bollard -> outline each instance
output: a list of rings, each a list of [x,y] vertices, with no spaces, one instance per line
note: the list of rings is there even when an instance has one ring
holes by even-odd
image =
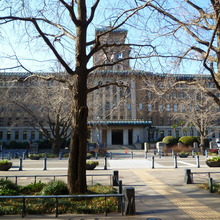
[[[172,151],[172,156],[174,159],[175,153],[174,155],[174,151]]]
[[[156,155],[156,150],[154,150],[154,155]]]
[[[125,210],[124,208],[125,212],[125,215],[136,215],[135,204],[135,189],[132,187],[125,187],[123,191],[124,196]]]
[[[178,168],[177,165],[177,156],[174,156],[174,168]]]
[[[19,171],[22,171],[22,158],[20,158],[20,160]]]
[[[110,159],[112,159],[112,152],[110,152]]]
[[[119,186],[118,177],[118,171],[116,170],[114,171],[113,172],[113,186]]]
[[[59,160],[63,159],[62,158],[62,153],[60,151],[59,156]]]
[[[192,150],[192,158],[194,158],[195,157],[194,150]]]
[[[205,156],[208,157],[208,153],[206,149],[205,152]]]
[[[104,170],[107,170],[107,157],[105,155],[104,160]]]
[[[147,152],[145,152],[145,159],[147,159]]]
[[[161,151],[159,151],[158,154],[159,158],[161,158]]]
[[[120,179],[119,184],[119,194],[122,194],[122,181]]]
[[[44,160],[44,166],[43,170],[47,170],[47,157],[45,157]]]
[[[218,150],[218,156],[220,156],[220,150]]]
[[[152,156],[151,159],[152,169],[154,169],[154,156]]]
[[[98,159],[98,152],[95,152],[95,158]]]
[[[184,183],[189,184],[193,184],[193,180],[191,172],[191,169],[185,169],[184,182]]]
[[[45,158],[47,158],[47,152],[45,152]]]
[[[199,156],[198,154],[196,158],[197,160],[197,168],[200,168],[199,157]]]
[[[209,192],[212,193],[213,193],[213,183],[212,178],[209,178]]]
[[[133,159],[133,150],[131,153],[131,159]]]
[[[25,160],[25,152],[23,152],[23,160]]]

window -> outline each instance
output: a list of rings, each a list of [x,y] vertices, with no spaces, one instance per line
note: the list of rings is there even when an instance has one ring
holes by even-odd
[[[4,124],[4,118],[2,116],[0,119],[0,126],[3,126]]]
[[[35,131],[31,131],[31,139],[34,140],[35,138]]]
[[[159,125],[163,125],[164,123],[163,117],[160,117],[159,120]]]
[[[148,111],[152,111],[152,104],[148,104]]]
[[[11,131],[7,131],[7,140],[10,140],[11,138]]]
[[[144,109],[142,107],[142,103],[139,103],[139,110],[140,110]]]
[[[160,138],[163,138],[164,136],[164,131],[162,130],[160,130]]]
[[[12,118],[8,118],[8,125],[10,126],[12,123]]]
[[[153,118],[151,116],[150,118],[149,116],[148,121],[153,122]]]
[[[212,130],[212,138],[215,138],[215,132],[216,131]]]
[[[124,104],[122,102],[120,108],[122,110],[124,110]]]
[[[169,94],[168,93],[165,95],[166,99],[169,99]]]
[[[168,136],[172,136],[172,131],[170,130],[168,130]]]
[[[15,140],[18,140],[19,138],[19,131],[15,131]]]
[[[173,98],[176,99],[177,97],[177,93],[173,93]]]
[[[3,131],[0,131],[0,139],[3,139]]]
[[[129,111],[130,109],[131,111],[131,104],[129,102],[127,106]]]
[[[42,140],[43,138],[43,134],[41,133],[39,133],[39,139]]]
[[[110,102],[107,101],[106,104],[105,109],[108,110],[110,109]]]
[[[163,105],[161,103],[159,106],[159,111],[162,112],[163,110]]]
[[[167,112],[170,112],[171,111],[169,103],[168,105],[167,103],[166,108]]]
[[[183,99],[184,97],[184,93],[180,93],[180,98]]]
[[[171,117],[167,117],[167,125],[171,125]]]
[[[174,108],[174,112],[177,112],[178,107],[175,103]]]
[[[152,93],[150,92],[148,92],[148,99],[151,99],[152,97]]]
[[[23,131],[23,140],[26,140],[27,138],[27,131]]]
[[[179,137],[179,130],[176,130],[176,135],[178,139]]]
[[[181,105],[181,112],[185,112],[185,108],[184,105]]]

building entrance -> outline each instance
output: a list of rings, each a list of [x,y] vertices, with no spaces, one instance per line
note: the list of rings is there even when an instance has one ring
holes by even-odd
[[[112,145],[123,145],[123,130],[112,130]]]

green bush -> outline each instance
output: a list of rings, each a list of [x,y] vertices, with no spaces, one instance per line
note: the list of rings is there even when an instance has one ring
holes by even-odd
[[[21,193],[24,194],[28,195],[36,193],[41,191],[46,185],[46,184],[41,182],[40,180],[38,183],[32,183],[26,186],[21,187]]]
[[[175,137],[171,136],[167,136],[163,138],[162,142],[166,144],[167,145],[174,145],[178,143],[178,139]]]
[[[1,179],[0,180],[0,194],[1,196],[5,195],[3,196],[12,195],[18,195],[20,190],[19,186],[16,185],[16,184],[9,180]]]
[[[184,136],[180,138],[179,141],[180,142],[186,145],[193,145],[194,142],[197,142],[197,138],[192,136]]]
[[[57,181],[53,181],[49,182],[43,189],[42,188],[41,195],[68,195],[68,190],[67,186],[65,182],[60,180],[55,180]]]

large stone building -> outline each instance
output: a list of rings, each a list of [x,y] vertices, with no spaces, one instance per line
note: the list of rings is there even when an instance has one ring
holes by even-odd
[[[181,100],[189,99],[188,88],[186,85],[180,84],[171,92],[164,94],[162,97],[155,99],[155,93],[146,87],[153,78],[156,88],[164,87],[163,83],[165,77],[171,77],[173,81],[185,80],[190,81],[194,80],[195,75],[168,75],[154,74],[147,72],[130,70],[129,58],[131,47],[124,45],[127,35],[127,31],[123,29],[119,29],[101,37],[101,44],[110,43],[116,46],[100,51],[94,55],[93,60],[94,65],[100,65],[100,69],[92,73],[89,79],[88,86],[100,85],[100,89],[94,91],[89,95],[88,100],[90,112],[88,120],[88,125],[90,133],[89,137],[89,141],[94,142],[99,142],[107,146],[114,145],[133,145],[147,141],[157,140],[165,136],[175,135],[180,136],[184,135],[177,119],[173,117],[176,112],[183,112],[183,107]],[[24,120],[22,124],[18,124],[12,127],[13,122],[20,114],[14,109],[9,111],[8,115],[2,114],[5,110],[2,104],[0,119],[0,141],[4,141],[8,143],[13,140],[23,142],[41,140],[44,138],[40,132],[32,127],[28,126],[28,123]],[[1,73],[0,89],[2,97],[10,83],[8,80],[14,77],[23,77],[27,73]],[[216,119],[207,130],[210,139],[220,138],[220,130],[219,126],[220,120]],[[194,128],[186,130],[187,135],[192,135],[199,136],[198,131]],[[207,75],[203,77],[207,79],[207,87],[212,90],[216,90]],[[17,83],[15,88],[25,90],[25,84]],[[175,124],[178,125],[175,134],[171,126]],[[96,34],[101,33],[107,29],[97,29]],[[109,83],[111,85],[106,88],[101,86]],[[113,82],[119,82],[119,86],[115,86]],[[112,65],[113,61],[117,64]]]

